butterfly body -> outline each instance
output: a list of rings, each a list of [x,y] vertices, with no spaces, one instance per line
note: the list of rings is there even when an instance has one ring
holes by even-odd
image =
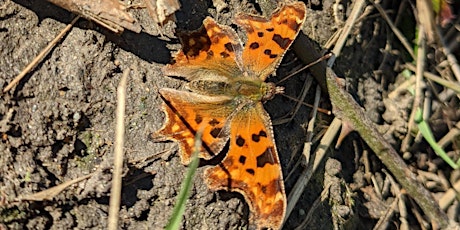
[[[253,80],[242,79],[225,81],[219,81],[197,80],[192,81],[187,85],[189,90],[202,94],[207,95],[224,95],[232,97],[237,101],[241,99],[248,99],[257,102],[264,101],[272,98],[274,94],[278,93],[277,89],[273,83],[267,83],[262,81],[257,78]]]
[[[283,221],[286,208],[286,198],[280,163],[278,157],[270,117],[264,109],[262,103],[272,98],[276,94],[282,92],[282,88],[265,82],[266,78],[274,72],[282,57],[297,35],[305,19],[306,7],[302,2],[294,2],[283,5],[268,19],[253,15],[237,15],[235,22],[247,31],[247,40],[244,46],[234,30],[230,27],[219,24],[209,17],[203,21],[203,28],[181,36],[182,49],[175,55],[174,63],[166,66],[163,70],[166,75],[181,76],[188,80],[187,91],[164,88],[159,91],[165,103],[163,107],[166,114],[165,125],[156,133],[179,143],[182,164],[188,164],[194,150],[195,136],[199,130],[202,131],[202,146],[198,149],[200,158],[210,159],[220,153],[228,141],[228,154],[218,165],[208,168],[203,175],[210,189],[241,192],[250,207],[252,223],[258,228],[280,229]]]

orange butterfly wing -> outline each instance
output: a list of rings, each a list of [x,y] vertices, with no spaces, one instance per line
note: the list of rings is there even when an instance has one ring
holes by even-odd
[[[268,115],[263,108],[262,103],[258,102],[246,111],[240,112],[232,119],[230,127],[230,145],[228,154],[221,164],[206,170],[205,177],[210,188],[217,190],[222,189],[240,192],[246,199],[252,213],[251,218],[258,227],[276,229],[280,228],[284,217],[286,205],[286,200],[284,192],[284,186],[278,156],[275,145],[271,123]]]
[[[232,99],[224,96],[209,96],[201,95],[191,92],[181,91],[165,88],[159,91],[164,101],[163,108],[167,116],[165,124],[157,133],[167,138],[179,142],[181,161],[184,164],[190,164],[191,156],[194,151],[194,142],[196,133],[202,128],[203,132],[202,137],[203,144],[200,150],[199,158],[210,159],[219,153],[225,145],[229,137],[229,128],[227,120],[233,110],[229,104]],[[212,110],[212,116],[209,114]]]
[[[234,30],[227,26],[219,25],[212,18],[208,17],[203,21],[203,25],[199,30],[189,33],[180,35],[182,48],[176,55],[174,59],[174,63],[163,68],[163,72],[167,75],[172,76],[182,76],[189,80],[193,80],[197,78],[203,78],[205,74],[211,75],[212,77],[219,76],[241,76],[241,67],[242,45],[240,40]]]
[[[245,67],[249,72],[258,76],[263,80],[273,73],[280,62],[283,56],[298,34],[305,19],[306,15],[306,5],[302,2],[295,2],[283,6],[273,13],[270,20],[262,17],[249,15],[238,15],[236,19],[236,23],[245,29],[248,37],[243,53],[243,62]]]

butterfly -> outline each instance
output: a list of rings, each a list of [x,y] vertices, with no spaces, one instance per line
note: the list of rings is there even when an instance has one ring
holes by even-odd
[[[185,91],[162,87],[159,92],[164,102],[163,106],[166,116],[166,121],[163,126],[156,134],[177,142],[180,148],[180,157],[183,164],[190,163],[195,144],[195,137],[198,131],[202,131],[202,144],[199,150],[199,157],[208,160],[219,154],[228,143],[228,152],[222,162],[205,170],[204,179],[211,190],[237,191],[243,195],[251,210],[250,221],[258,228],[280,229],[283,223],[286,207],[286,198],[282,173],[274,138],[270,117],[263,107],[263,102],[271,99],[283,89],[265,81],[276,69],[285,53],[300,31],[306,15],[306,5],[301,2],[285,3],[275,10],[269,19],[257,15],[238,14],[235,18],[235,23],[247,32],[247,40],[244,46],[237,34],[231,27],[219,24],[210,17],[205,18],[200,29],[181,36],[182,49],[175,55],[173,63],[165,66],[163,70],[164,74],[170,76],[182,76],[187,82]]]

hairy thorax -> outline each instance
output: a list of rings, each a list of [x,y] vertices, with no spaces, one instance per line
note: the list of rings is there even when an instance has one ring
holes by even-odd
[[[188,83],[188,88],[192,91],[206,95],[213,95],[230,96],[236,98],[242,97],[254,101],[265,101],[269,100],[273,98],[275,94],[281,93],[284,89],[281,87],[277,87],[274,83],[268,82],[264,82],[257,79],[253,80],[240,79],[235,81],[227,82],[222,81],[202,80],[194,80]]]

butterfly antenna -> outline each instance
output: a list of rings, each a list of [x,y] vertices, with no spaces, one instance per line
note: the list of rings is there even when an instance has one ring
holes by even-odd
[[[332,55],[332,53],[328,53],[323,56],[319,58],[313,62],[310,63],[296,71],[288,75],[279,81],[278,80],[277,85],[288,79],[293,76],[302,71],[303,71],[308,68],[324,60],[329,59]]]
[[[300,99],[295,98],[285,94],[283,94],[281,95],[289,99],[299,103],[302,105],[306,106],[310,108],[314,108],[314,106],[312,105],[299,100]],[[317,108],[318,112],[328,115],[332,115],[332,112],[329,110],[321,108],[317,107],[319,108]]]

